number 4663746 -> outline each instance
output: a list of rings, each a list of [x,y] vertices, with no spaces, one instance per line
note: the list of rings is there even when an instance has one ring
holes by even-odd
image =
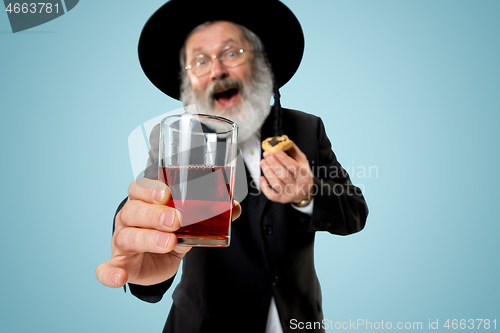
[[[9,3],[6,8],[6,12],[18,14],[19,13],[27,14],[30,13],[32,14],[39,13],[39,14],[43,12],[50,14],[54,11],[58,14],[59,5],[58,3],[54,4],[50,3]]]

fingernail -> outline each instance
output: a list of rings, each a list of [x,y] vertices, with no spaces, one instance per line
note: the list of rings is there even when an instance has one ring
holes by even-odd
[[[159,233],[155,238],[155,243],[158,247],[162,248],[166,248],[169,242],[170,238],[170,234],[164,233]]]
[[[158,202],[161,202],[163,199],[165,195],[165,189],[153,189],[152,195],[154,200]]]
[[[167,227],[172,227],[175,219],[175,211],[165,211],[161,214],[160,219],[160,224]]]
[[[270,155],[269,154],[266,150],[263,154],[263,157],[266,158]]]
[[[118,284],[118,276],[116,272],[112,272],[109,277],[110,284],[111,283],[113,286],[117,286]]]

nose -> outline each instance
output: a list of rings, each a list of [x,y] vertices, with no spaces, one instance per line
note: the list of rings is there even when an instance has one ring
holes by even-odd
[[[226,67],[224,66],[218,58],[213,58],[212,61],[211,74],[212,80],[219,80],[224,78],[228,76],[229,74]]]

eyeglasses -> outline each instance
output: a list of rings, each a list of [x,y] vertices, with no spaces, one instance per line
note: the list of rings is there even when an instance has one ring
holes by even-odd
[[[209,73],[212,67],[213,59],[218,59],[224,66],[229,67],[235,67],[240,65],[244,63],[246,59],[244,54],[245,50],[243,49],[231,46],[225,46],[220,52],[218,56],[212,56],[212,57],[202,54],[198,55],[191,61],[189,65],[185,67],[185,71],[190,70],[198,77],[204,76]]]

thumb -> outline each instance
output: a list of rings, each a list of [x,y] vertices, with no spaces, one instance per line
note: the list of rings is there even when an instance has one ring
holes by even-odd
[[[242,210],[241,206],[239,202],[235,200],[233,200],[233,214],[232,219],[233,221],[237,219],[241,214]]]
[[[98,281],[102,284],[109,287],[116,288],[122,287],[126,283],[128,279],[128,275],[126,271],[120,266],[122,266],[119,262],[118,258],[114,258],[110,260],[101,264],[96,268],[95,275]]]

